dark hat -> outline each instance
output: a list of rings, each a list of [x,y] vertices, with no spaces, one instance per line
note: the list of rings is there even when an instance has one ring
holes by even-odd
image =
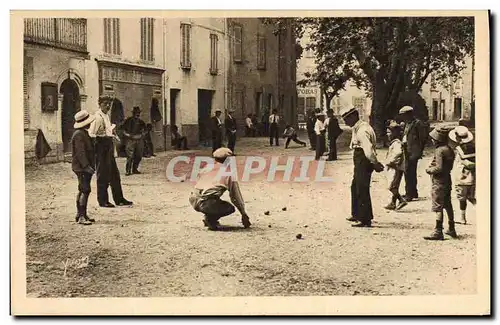
[[[134,108],[133,106],[133,113],[135,114],[136,113],[140,113],[141,111],[141,110],[139,106],[135,106]]]
[[[352,109],[348,109],[344,110],[342,114],[341,115],[342,118],[344,119],[348,117],[350,115],[356,112],[357,114],[357,112],[356,108],[350,108]]]
[[[103,103],[107,103],[113,100],[113,98],[111,96],[107,95],[101,95],[100,97],[99,95],[98,102],[99,104]]]

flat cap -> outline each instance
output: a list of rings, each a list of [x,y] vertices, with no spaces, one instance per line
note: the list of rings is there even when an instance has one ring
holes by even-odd
[[[232,151],[230,149],[223,147],[220,148],[214,151],[213,156],[215,158],[221,159],[222,158],[226,158],[233,155]]]
[[[403,114],[408,112],[412,112],[413,111],[413,107],[409,106],[405,106],[403,107],[399,110],[399,114]]]
[[[98,103],[103,103],[112,101],[114,99],[111,96],[107,95],[100,95],[98,99]]]

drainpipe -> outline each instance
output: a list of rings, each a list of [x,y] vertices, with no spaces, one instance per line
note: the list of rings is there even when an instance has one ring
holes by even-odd
[[[228,106],[228,87],[229,83],[228,76],[228,72],[229,64],[226,62],[228,59],[227,51],[229,47],[229,45],[228,47],[229,41],[228,30],[229,32],[228,19],[224,17],[224,38],[223,36],[224,41],[223,50],[224,48],[223,54],[224,52],[223,67],[223,71],[224,99],[224,110],[226,113],[228,109],[227,104]]]
[[[162,130],[164,142],[164,150],[167,151],[167,135],[166,131],[169,117],[167,113],[167,105],[166,96],[165,92],[167,91],[167,79],[166,54],[166,23],[165,18],[162,18],[162,59],[163,61],[162,66],[164,70],[164,74],[162,80],[162,89],[163,89],[162,93],[163,115],[164,116],[163,121]]]

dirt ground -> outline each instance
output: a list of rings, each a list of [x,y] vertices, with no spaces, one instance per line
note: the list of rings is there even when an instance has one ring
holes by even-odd
[[[99,209],[96,199],[95,176],[89,203],[89,215],[98,221],[92,226],[80,226],[74,222],[77,181],[69,163],[63,163],[31,167],[26,170],[26,186],[27,294],[31,297],[112,297],[208,296],[379,295],[473,294],[476,290],[476,245],[475,208],[471,207],[468,215],[469,225],[456,225],[460,239],[448,238],[440,243],[422,240],[433,229],[434,217],[430,210],[430,179],[424,171],[432,155],[428,151],[419,165],[419,191],[422,198],[398,212],[389,212],[382,208],[390,200],[384,175],[373,173],[372,196],[375,221],[372,228],[352,228],[346,219],[350,210],[350,185],[353,168],[350,151],[342,149],[337,162],[327,162],[325,173],[335,180],[330,183],[269,183],[260,176],[242,184],[242,191],[252,223],[251,229],[242,229],[238,213],[220,220],[226,231],[212,232],[203,227],[200,214],[193,211],[187,200],[193,184],[168,182],[165,175],[167,161],[183,152],[175,151],[159,154],[157,158],[144,159],[141,166],[142,175],[124,176],[124,158],[118,158],[125,197],[135,203],[132,208]],[[238,139],[237,154],[262,156],[313,155],[307,148],[296,147],[286,150],[282,147],[269,147],[267,138]],[[187,152],[195,155],[210,154],[210,149]],[[458,213],[458,202],[454,199],[454,208]],[[385,157],[385,150],[380,150],[379,156]]]

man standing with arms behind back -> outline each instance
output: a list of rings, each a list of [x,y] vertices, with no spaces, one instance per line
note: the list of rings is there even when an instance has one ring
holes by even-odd
[[[354,108],[343,112],[342,117],[347,125],[352,128],[352,137],[350,146],[353,151],[354,173],[351,188],[351,217],[346,220],[358,222],[352,225],[354,227],[371,227],[373,216],[372,206],[370,194],[370,183],[373,170],[380,172],[384,170],[384,166],[378,161],[376,153],[376,136],[374,130],[367,122],[360,120],[358,111]]]
[[[92,123],[89,129],[89,135],[95,139],[96,167],[97,189],[98,204],[102,207],[112,208],[116,206],[109,202],[108,187],[110,186],[112,191],[113,199],[116,205],[123,206],[134,204],[123,197],[123,193],[121,185],[120,175],[114,155],[114,147],[113,140],[117,136],[113,133],[115,126],[111,124],[108,114],[113,99],[107,96],[100,96],[98,101],[100,108],[95,115],[95,119]]]
[[[222,122],[220,118],[221,114],[221,110],[216,110],[214,115],[211,119],[212,142],[212,153],[219,148],[222,147],[222,130],[223,126]]]
[[[422,122],[414,117],[414,109],[409,106],[405,106],[400,109],[399,113],[404,121],[405,125],[402,141],[403,145],[406,163],[405,173],[404,171],[405,179],[405,192],[406,190],[405,198],[407,202],[418,198],[417,181],[417,170],[418,160],[422,158],[424,148],[428,138],[428,135]]]
[[[237,124],[235,119],[233,118],[234,110],[229,110],[226,118],[224,123],[225,127],[228,144],[227,146],[232,152],[234,156],[236,140]]]

